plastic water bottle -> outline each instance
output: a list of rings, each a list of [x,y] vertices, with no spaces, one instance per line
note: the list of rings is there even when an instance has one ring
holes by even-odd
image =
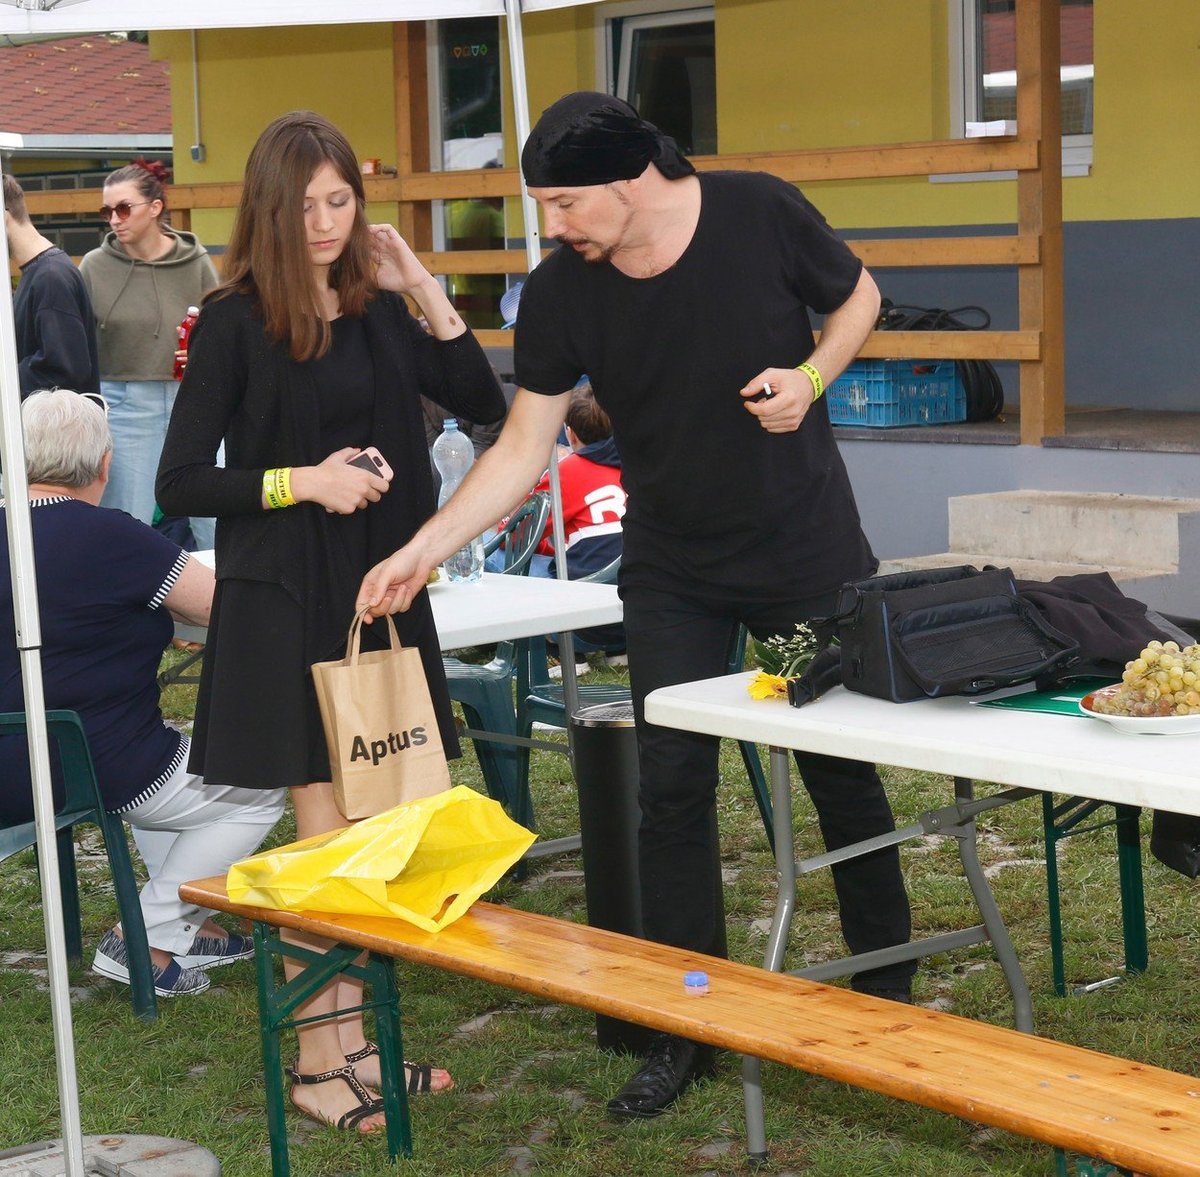
[[[191,331],[199,317],[199,309],[194,306],[189,306],[183,319],[176,330],[179,342],[177,350],[187,353]],[[174,380],[180,380],[184,377],[185,363],[177,356],[174,362]]]
[[[460,431],[454,418],[444,419],[444,428],[432,447],[432,459],[442,479],[438,501],[439,510],[449,500],[466,476],[474,461],[474,450],[470,439]],[[445,561],[445,570],[450,581],[479,581],[483,573],[484,555],[482,538],[475,537]]]

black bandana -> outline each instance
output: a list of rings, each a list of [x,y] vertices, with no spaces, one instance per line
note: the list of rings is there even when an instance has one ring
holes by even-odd
[[[674,140],[640,117],[634,108],[619,98],[595,92],[578,92],[565,96],[546,109],[532,131],[521,154],[521,166],[528,187],[577,187],[607,184],[640,176],[648,164],[653,163],[667,180],[694,174],[694,166],[681,154]]]

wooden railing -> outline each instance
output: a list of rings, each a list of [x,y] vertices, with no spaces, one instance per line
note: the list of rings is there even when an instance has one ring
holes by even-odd
[[[915,358],[1014,360],[1020,363],[1021,443],[1039,445],[1043,437],[1060,435],[1064,428],[1061,172],[1058,69],[1059,53],[1058,0],[1018,0],[1016,11],[1019,136],[784,152],[764,152],[695,157],[697,169],[731,168],[765,171],[795,183],[927,176],[956,173],[1016,172],[1017,180],[1016,233],[1009,235],[859,240],[849,244],[869,267],[950,267],[1012,265],[1018,270],[1019,324],[1016,330],[941,332],[874,332],[859,353],[866,357],[903,356]],[[518,172],[514,168],[430,172],[423,24],[399,21],[393,28],[396,67],[399,175],[363,178],[368,201],[396,206],[396,222],[433,273],[521,274],[529,267],[524,249],[437,251],[432,250],[432,201],[471,198],[517,197],[520,192]],[[188,229],[193,211],[234,208],[240,197],[240,183],[177,185],[169,193],[173,224]],[[97,190],[26,194],[30,213],[95,213]],[[476,333],[487,346],[511,345],[512,333],[485,329]]]

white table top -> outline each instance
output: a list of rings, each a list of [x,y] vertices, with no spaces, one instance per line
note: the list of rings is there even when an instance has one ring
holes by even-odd
[[[615,585],[485,573],[478,583],[435,582],[428,590],[442,650],[447,650],[622,621],[623,610]]]
[[[685,730],[959,776],[977,780],[1200,815],[1200,735],[1132,735],[1095,719],[982,707],[960,697],[896,704],[836,688],[804,708],[793,708],[782,700],[751,700],[745,686],[754,674],[750,672],[658,689],[646,699],[647,721]]]
[[[442,651],[622,621],[623,609],[615,586],[596,583],[485,573],[480,581],[472,584],[440,580],[428,588]],[[202,642],[206,632],[201,628],[176,626],[177,635]],[[192,553],[199,561],[213,567],[213,553],[209,550]]]

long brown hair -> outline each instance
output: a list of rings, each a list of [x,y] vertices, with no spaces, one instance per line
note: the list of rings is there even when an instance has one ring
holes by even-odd
[[[218,298],[236,291],[256,298],[268,337],[274,342],[288,342],[291,357],[299,362],[326,354],[332,341],[314,283],[303,218],[303,196],[316,171],[327,162],[354,191],[358,213],[342,253],[330,269],[329,284],[337,291],[341,313],[360,317],[376,291],[365,211],[365,196],[359,164],[346,137],[324,117],[311,111],[293,111],[274,120],[261,134],[247,161],[240,204],[223,261],[224,282],[209,297]]]

